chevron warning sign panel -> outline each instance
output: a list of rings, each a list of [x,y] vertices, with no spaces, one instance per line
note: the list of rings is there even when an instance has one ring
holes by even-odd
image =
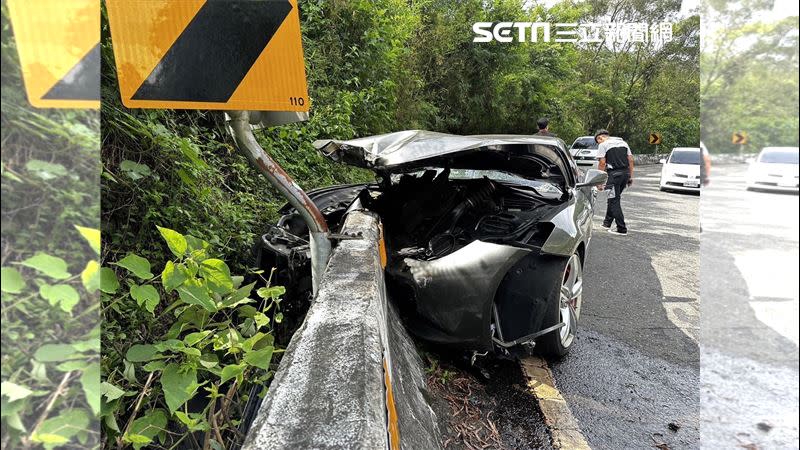
[[[746,145],[748,142],[748,136],[746,132],[735,132],[732,136],[732,143],[738,145]]]
[[[296,0],[106,0],[106,4],[122,101],[129,108],[221,109],[284,111],[309,111],[309,105],[300,30],[299,14]]]
[[[649,133],[648,136],[648,143],[652,145],[660,145],[662,142],[662,137],[660,133],[655,132],[653,133]]]
[[[100,2],[96,0],[8,0],[8,11],[19,57],[21,70],[29,103],[38,108],[100,108]]]

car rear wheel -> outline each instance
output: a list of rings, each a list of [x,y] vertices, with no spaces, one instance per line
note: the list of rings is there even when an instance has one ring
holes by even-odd
[[[583,278],[582,263],[579,253],[575,253],[567,260],[562,271],[558,272],[560,276],[556,279],[552,280],[553,286],[548,302],[547,319],[548,326],[561,325],[559,329],[547,334],[540,339],[541,350],[546,356],[558,358],[566,355],[574,343],[578,325],[582,303]]]

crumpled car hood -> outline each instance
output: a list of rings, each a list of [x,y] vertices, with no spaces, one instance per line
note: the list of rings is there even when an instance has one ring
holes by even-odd
[[[344,141],[340,140],[320,140],[313,142],[316,148],[335,161],[376,171],[401,172],[427,167],[446,167],[462,169],[501,170],[529,178],[535,178],[550,165],[557,165],[565,174],[568,166],[568,156],[563,141],[555,137],[512,135],[483,135],[463,136],[419,130],[409,130]]]

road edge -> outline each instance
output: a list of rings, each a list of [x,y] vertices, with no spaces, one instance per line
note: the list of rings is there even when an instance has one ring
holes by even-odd
[[[520,359],[520,365],[527,380],[528,391],[535,396],[545,419],[545,424],[550,432],[554,448],[561,449],[590,450],[588,443],[570,410],[565,400],[555,385],[551,370],[544,359],[534,356],[530,356]]]

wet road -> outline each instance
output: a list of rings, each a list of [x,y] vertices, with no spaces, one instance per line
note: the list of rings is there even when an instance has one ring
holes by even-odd
[[[702,448],[712,449],[737,447],[771,449],[798,448],[798,195],[744,191],[745,165],[714,166],[712,184],[703,194],[701,205],[702,222],[700,271],[702,307],[701,336],[701,405],[703,410],[701,425]]]
[[[660,192],[658,188],[660,166],[643,166],[637,170],[634,186],[623,192],[623,206],[629,231],[629,236],[611,235],[599,226],[605,211],[605,194],[599,196],[595,221],[595,231],[585,266],[584,295],[581,327],[575,347],[567,358],[551,364],[556,383],[591,447],[597,449],[646,448],[664,444],[671,449],[699,447],[700,402],[699,301],[700,288],[698,276],[700,259],[699,199],[697,195]]]

